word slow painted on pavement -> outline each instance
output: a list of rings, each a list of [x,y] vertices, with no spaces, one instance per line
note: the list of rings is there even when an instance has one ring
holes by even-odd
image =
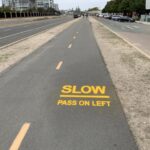
[[[60,98],[61,99],[57,100],[57,105],[60,106],[82,106],[103,107],[110,107],[111,105],[110,96],[109,96],[106,94],[107,88],[106,86],[98,86],[88,85],[84,85],[80,87],[79,87],[75,85],[64,85],[61,90]]]

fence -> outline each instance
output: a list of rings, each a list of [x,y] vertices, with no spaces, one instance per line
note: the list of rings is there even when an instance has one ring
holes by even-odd
[[[0,12],[0,18],[13,18],[26,17],[30,17],[43,16],[47,16],[56,15],[56,13],[48,12],[43,13],[37,12]]]

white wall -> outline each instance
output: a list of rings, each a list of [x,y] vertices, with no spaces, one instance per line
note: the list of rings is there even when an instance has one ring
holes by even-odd
[[[150,9],[150,0],[146,0],[146,9]]]

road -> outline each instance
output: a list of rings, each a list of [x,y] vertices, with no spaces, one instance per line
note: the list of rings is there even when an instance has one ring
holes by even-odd
[[[127,40],[133,44],[137,47],[141,49],[146,53],[149,55],[150,55],[149,45],[150,37],[150,25],[148,25],[137,23],[120,22],[109,20],[102,18],[98,18],[99,21],[117,33],[119,33],[123,38]]]
[[[94,38],[89,20],[82,19],[76,23],[32,54],[12,68],[1,74],[0,79],[0,145],[2,150],[8,149],[13,150],[20,148],[20,150],[61,150],[137,150],[137,147],[135,143],[124,114],[119,100],[116,93],[102,56]]]
[[[19,40],[30,36],[32,35],[40,32],[53,27],[57,25],[61,24],[73,19],[73,18],[69,16],[67,17],[62,17],[54,19],[41,20],[37,21],[36,21],[32,23],[21,25],[17,25],[12,27],[0,28],[0,47],[4,46]]]

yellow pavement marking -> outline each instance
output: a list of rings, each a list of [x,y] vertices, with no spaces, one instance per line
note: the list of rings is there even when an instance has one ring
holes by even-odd
[[[24,123],[21,129],[13,142],[9,150],[19,150],[21,144],[26,134],[30,127],[30,123]]]
[[[73,39],[76,39],[76,36],[74,36]]]
[[[109,99],[110,97],[111,96],[103,95],[60,95],[61,98],[102,98]]]
[[[56,69],[57,70],[59,70],[61,67],[63,63],[63,61],[60,61],[57,66]]]
[[[72,46],[72,44],[69,44],[68,48],[70,49]]]

